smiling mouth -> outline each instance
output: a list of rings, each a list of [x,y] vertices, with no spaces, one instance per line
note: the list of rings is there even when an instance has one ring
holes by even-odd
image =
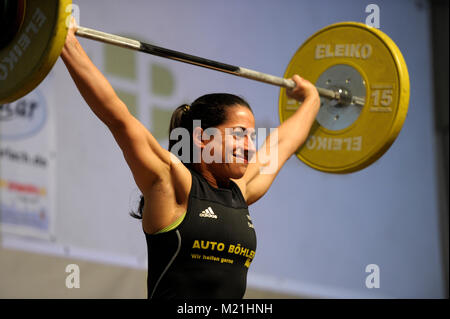
[[[234,156],[237,160],[236,163],[242,163],[246,164],[248,163],[248,159],[244,156],[239,156],[235,154],[233,154],[233,158]]]

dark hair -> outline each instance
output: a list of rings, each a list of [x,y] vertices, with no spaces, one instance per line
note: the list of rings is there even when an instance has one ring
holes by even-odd
[[[251,111],[252,110],[249,104],[242,98],[233,94],[223,93],[214,93],[201,96],[190,105],[184,104],[175,109],[170,120],[169,131],[169,136],[173,129],[180,127],[188,130],[191,140],[193,136],[193,120],[201,120],[201,128],[204,130],[211,127],[215,127],[224,123],[227,119],[227,110],[231,107],[238,105],[246,107]],[[131,211],[130,215],[135,218],[142,219],[142,215],[144,204],[144,197],[141,195],[137,213]],[[192,140],[191,141],[190,160],[182,163],[187,167],[191,169],[193,152],[192,151]],[[171,140],[169,137],[169,143],[168,149],[170,151],[175,144],[181,140],[181,136],[179,139]],[[181,159],[180,154],[174,154]]]

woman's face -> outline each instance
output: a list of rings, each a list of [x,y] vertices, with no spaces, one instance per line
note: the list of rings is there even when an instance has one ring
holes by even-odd
[[[252,157],[256,151],[255,142],[255,122],[253,114],[247,107],[241,105],[237,105],[227,109],[227,120],[222,124],[216,127],[220,133],[220,138],[213,138],[209,141],[207,150],[203,150],[217,156],[216,159],[222,157],[220,161],[216,160],[210,163],[213,174],[219,178],[228,179],[228,178],[237,179],[241,178],[244,174]],[[217,150],[221,150],[221,154],[214,154]]]

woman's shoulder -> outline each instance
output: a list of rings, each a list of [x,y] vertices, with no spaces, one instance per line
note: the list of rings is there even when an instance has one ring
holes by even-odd
[[[231,181],[235,184],[237,188],[240,192],[240,194],[242,197],[243,201],[247,202],[246,201],[246,195],[245,197],[246,191],[246,182],[242,178],[240,179],[231,179]]]

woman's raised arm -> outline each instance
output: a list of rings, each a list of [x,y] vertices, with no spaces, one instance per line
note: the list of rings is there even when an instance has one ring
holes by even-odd
[[[271,133],[256,155],[256,161],[250,163],[246,172],[239,184],[244,191],[247,203],[252,204],[264,195],[267,191],[281,168],[290,156],[292,156],[296,151],[306,140],[320,107],[320,99],[316,88],[308,81],[295,74],[292,79],[296,82],[296,86],[292,91],[288,91],[289,96],[303,102],[294,114],[281,124],[277,129],[276,134]]]
[[[155,181],[169,175],[170,169],[170,153],[161,147],[157,141],[151,134],[129,111],[126,105],[121,101],[108,81],[88,57],[75,36],[75,25],[69,30],[61,56],[71,76],[84,99],[95,114],[110,130],[121,149],[132,172],[137,185],[144,194]]]

